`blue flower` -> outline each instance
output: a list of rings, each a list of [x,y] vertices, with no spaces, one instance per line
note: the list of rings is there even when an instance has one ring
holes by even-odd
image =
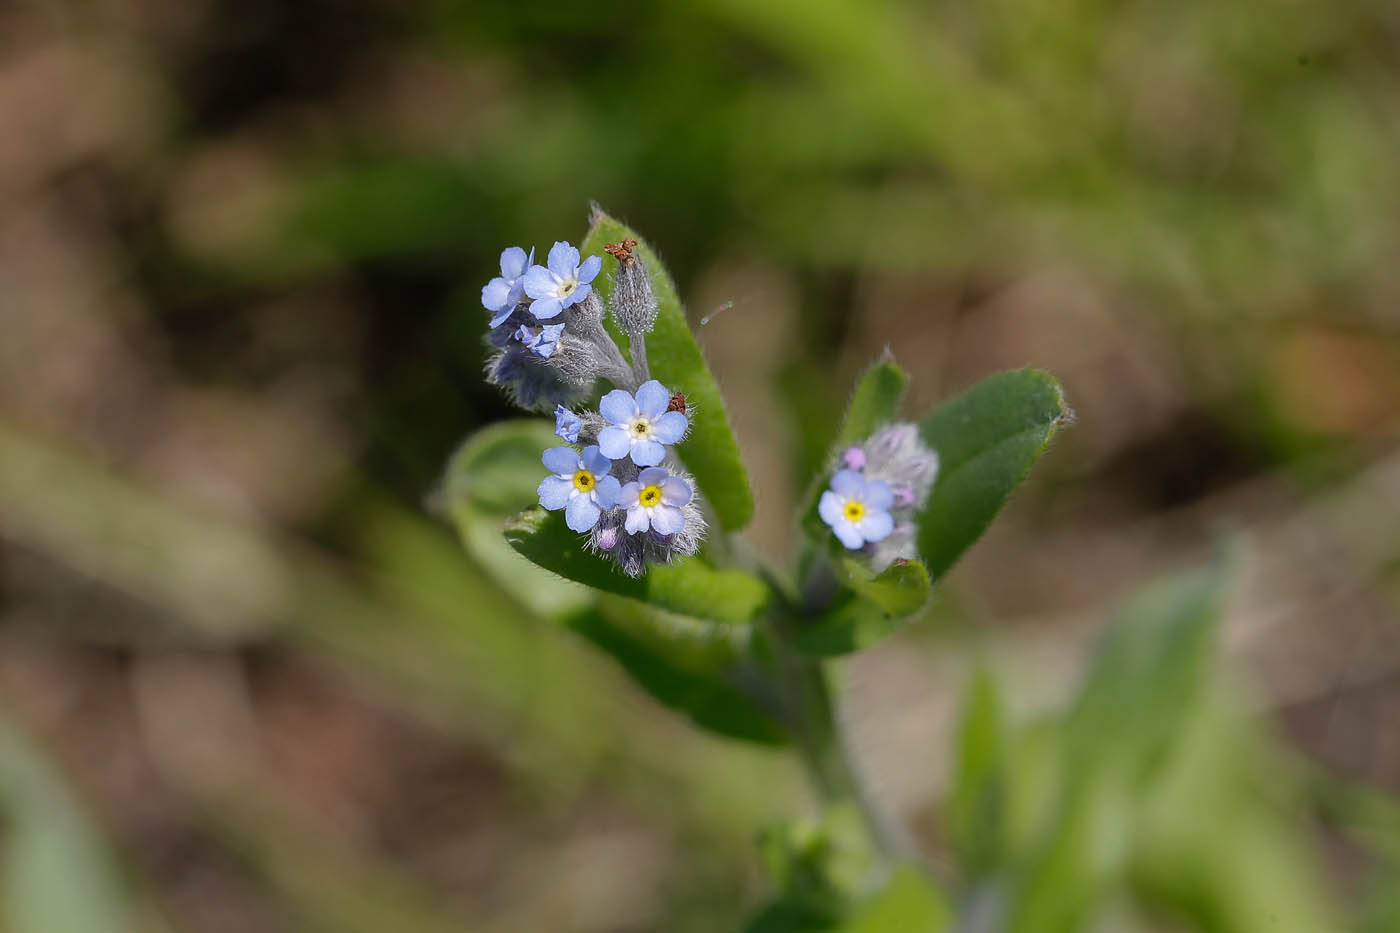
[[[617,503],[620,487],[618,479],[610,475],[611,461],[602,455],[595,444],[584,448],[581,455],[571,447],[553,447],[543,452],[542,462],[554,475],[545,478],[538,487],[539,504],[549,510],[565,509],[566,524],[572,531],[583,532],[591,530],[598,521],[603,509],[610,509]]]
[[[819,513],[822,520],[831,527],[836,536],[847,549],[859,549],[867,542],[878,542],[889,536],[894,528],[894,521],[888,510],[893,503],[894,496],[889,484],[880,480],[868,480],[858,473],[850,470],[841,470],[832,479],[831,488],[822,494],[819,504]]]
[[[561,241],[554,244],[548,255],[548,266],[532,266],[523,276],[524,293],[534,300],[529,308],[536,318],[544,320],[557,316],[561,311],[586,298],[591,292],[591,282],[601,269],[601,257],[591,256],[580,265],[580,252],[567,242]]]
[[[637,480],[622,486],[617,503],[626,509],[625,531],[632,535],[650,530],[662,535],[672,535],[681,532],[685,525],[685,515],[681,508],[691,500],[692,492],[688,484],[665,469],[658,467],[650,467],[641,471]]]
[[[563,323],[554,325],[543,325],[537,329],[524,325],[520,326],[514,336],[528,349],[541,358],[547,359],[551,357],[558,348],[561,335],[565,328]]]
[[[664,455],[664,445],[674,444],[682,438],[688,427],[688,417],[677,411],[667,411],[672,394],[659,381],[649,380],[638,389],[635,398],[624,390],[618,389],[607,393],[600,402],[600,412],[609,424],[599,434],[599,446],[604,454],[612,459],[621,459],[629,455],[637,466],[653,466],[660,463]]]
[[[512,310],[524,297],[524,277],[533,260],[533,247],[528,255],[519,247],[512,247],[503,251],[500,257],[501,277],[493,278],[482,290],[482,305],[494,313],[489,326],[495,328],[509,317]]]
[[[562,405],[557,405],[555,410],[556,426],[555,434],[572,444],[577,442],[582,425],[582,421],[579,416]]]

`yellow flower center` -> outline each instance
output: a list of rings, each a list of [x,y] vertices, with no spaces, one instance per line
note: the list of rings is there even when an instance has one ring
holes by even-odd
[[[576,489],[582,492],[586,493],[592,490],[596,484],[595,478],[591,472],[586,469],[580,469],[573,475],[573,483]]]
[[[660,487],[656,485],[648,485],[641,490],[639,494],[639,501],[642,506],[650,508],[655,506],[660,503],[662,494]]]
[[[579,283],[573,279],[568,279],[561,283],[559,287],[559,292],[561,297],[567,297],[573,293],[577,288]]]
[[[866,511],[863,502],[852,500],[846,503],[843,510],[844,515],[847,520],[853,523],[858,522],[862,519]]]
[[[638,418],[631,424],[631,432],[637,437],[645,437],[649,432],[650,428],[648,420],[644,418]]]

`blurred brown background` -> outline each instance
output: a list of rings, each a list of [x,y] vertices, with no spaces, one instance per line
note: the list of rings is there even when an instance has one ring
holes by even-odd
[[[480,376],[484,314],[476,298],[504,246],[581,239],[591,198],[651,237],[673,269],[707,350],[750,463],[760,510],[750,536],[764,548],[790,548],[792,497],[818,462],[853,377],[887,345],[913,375],[912,414],[994,370],[1033,364],[1057,375],[1078,415],[994,528],[945,582],[930,617],[852,664],[850,720],[881,794],[912,822],[936,862],[949,721],[970,658],[986,658],[1013,677],[1025,711],[1060,704],[1109,605],[1153,574],[1199,561],[1222,530],[1243,532],[1245,561],[1227,629],[1228,650],[1260,711],[1309,761],[1400,792],[1400,149],[1400,7],[1378,0],[1317,4],[959,2],[567,4],[109,0],[7,5],[0,21],[0,715],[52,758],[113,851],[138,930],[727,930],[762,889],[750,843],[758,826],[802,807],[801,777],[784,757],[701,736],[637,692],[604,657],[513,605],[422,507],[455,443],[509,409]],[[1338,845],[1333,883],[1345,895],[1355,853]]]

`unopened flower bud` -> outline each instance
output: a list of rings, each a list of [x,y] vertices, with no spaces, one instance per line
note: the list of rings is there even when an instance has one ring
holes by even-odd
[[[612,312],[618,323],[629,336],[636,336],[650,332],[655,323],[658,311],[658,304],[642,259],[635,251],[636,242],[630,238],[619,244],[611,244],[605,249],[619,261],[614,274],[614,288],[612,298]]]

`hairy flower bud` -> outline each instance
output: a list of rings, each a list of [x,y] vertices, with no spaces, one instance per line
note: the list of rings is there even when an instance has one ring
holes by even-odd
[[[642,258],[634,252],[636,241],[629,239],[619,244],[611,244],[605,249],[619,261],[613,276],[612,312],[616,321],[631,338],[650,332],[654,325],[658,311],[658,303]]]

